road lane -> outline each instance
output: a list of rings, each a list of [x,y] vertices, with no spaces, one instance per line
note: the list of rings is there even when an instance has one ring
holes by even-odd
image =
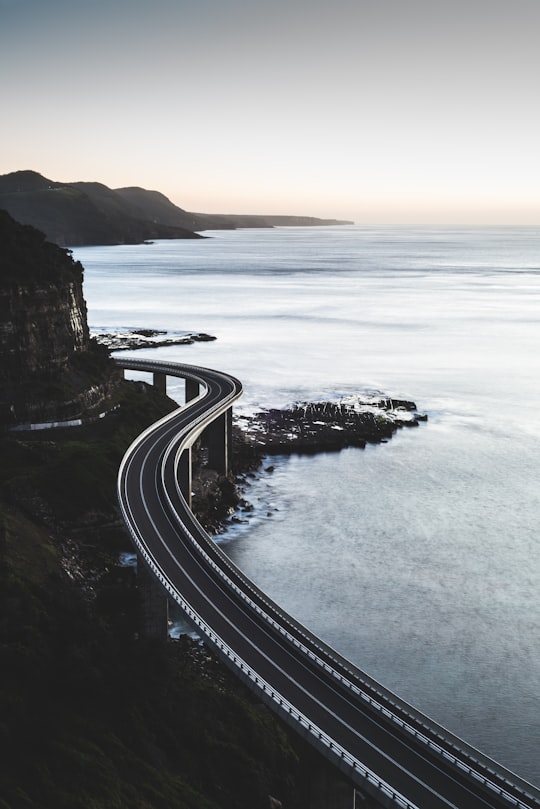
[[[392,711],[373,707],[363,689],[375,683],[288,616],[241,574],[215,545],[194,518],[177,486],[178,453],[206,424],[210,416],[224,411],[241,393],[240,382],[219,372],[185,366],[175,368],[161,362],[151,365],[162,372],[196,377],[203,389],[201,396],[145,432],[127,453],[119,475],[119,497],[126,520],[138,547],[171,587],[252,672],[256,672],[278,694],[343,749],[420,809],[493,807],[514,805],[449,760],[456,750],[444,756],[403,729],[400,711],[410,720],[420,715],[393,695]],[[493,780],[521,798],[520,790],[531,791],[521,781],[494,764]],[[362,780],[359,769],[350,768],[349,776],[359,784]],[[532,794],[522,806],[540,806],[537,795]],[[391,694],[376,683],[377,698]],[[429,731],[440,743],[440,729],[433,730],[428,719]],[[149,368],[147,362],[139,361],[129,367]]]

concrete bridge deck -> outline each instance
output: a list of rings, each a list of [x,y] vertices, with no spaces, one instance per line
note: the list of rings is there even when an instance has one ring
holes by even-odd
[[[203,639],[270,707],[337,767],[349,782],[384,805],[416,809],[470,809],[508,807],[540,809],[540,791],[443,729],[351,664],[276,605],[236,568],[196,521],[189,507],[190,448],[199,435],[216,421],[220,429],[214,429],[215,455],[221,439],[221,466],[226,470],[229,447],[228,428],[232,404],[243,390],[237,379],[217,371],[191,366],[121,358],[118,366],[189,379],[191,398],[183,407],[151,426],[132,444],[121,465],[118,484],[120,506],[138,553],[166,593],[178,603]]]

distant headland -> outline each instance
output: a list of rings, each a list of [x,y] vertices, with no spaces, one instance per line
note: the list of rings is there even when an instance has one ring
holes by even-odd
[[[98,182],[83,182],[65,183],[51,180],[32,170],[22,170],[0,176],[0,209],[5,209],[18,222],[35,227],[44,233],[48,240],[61,246],[74,246],[138,244],[155,239],[205,238],[199,232],[208,230],[246,228],[268,228],[280,226],[310,226],[351,225],[352,221],[316,218],[305,216],[248,215],[191,213],[177,206],[160,192],[137,187],[112,189]]]

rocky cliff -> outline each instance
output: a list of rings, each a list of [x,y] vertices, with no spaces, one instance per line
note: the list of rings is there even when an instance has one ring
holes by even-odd
[[[45,241],[44,235],[30,227],[17,224],[6,212],[0,211],[0,424],[5,427],[19,424],[77,419],[95,415],[106,406],[116,384],[117,374],[109,360],[107,352],[90,339],[82,287],[83,269],[66,251]]]

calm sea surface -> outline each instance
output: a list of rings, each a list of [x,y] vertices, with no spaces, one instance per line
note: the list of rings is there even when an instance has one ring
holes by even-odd
[[[79,248],[72,252],[85,266],[85,294],[92,328],[144,327],[207,332],[219,338],[215,342],[148,350],[137,354],[222,368],[242,379],[246,391],[239,410],[366,391],[413,399],[430,420],[416,429],[401,430],[388,444],[316,456],[272,459],[276,471],[263,473],[246,494],[258,506],[246,523],[228,531],[221,541],[233,560],[281,605],[360,667],[475,746],[532,782],[540,784],[540,229],[337,227],[212,232],[206,240],[163,241],[147,246]]]

